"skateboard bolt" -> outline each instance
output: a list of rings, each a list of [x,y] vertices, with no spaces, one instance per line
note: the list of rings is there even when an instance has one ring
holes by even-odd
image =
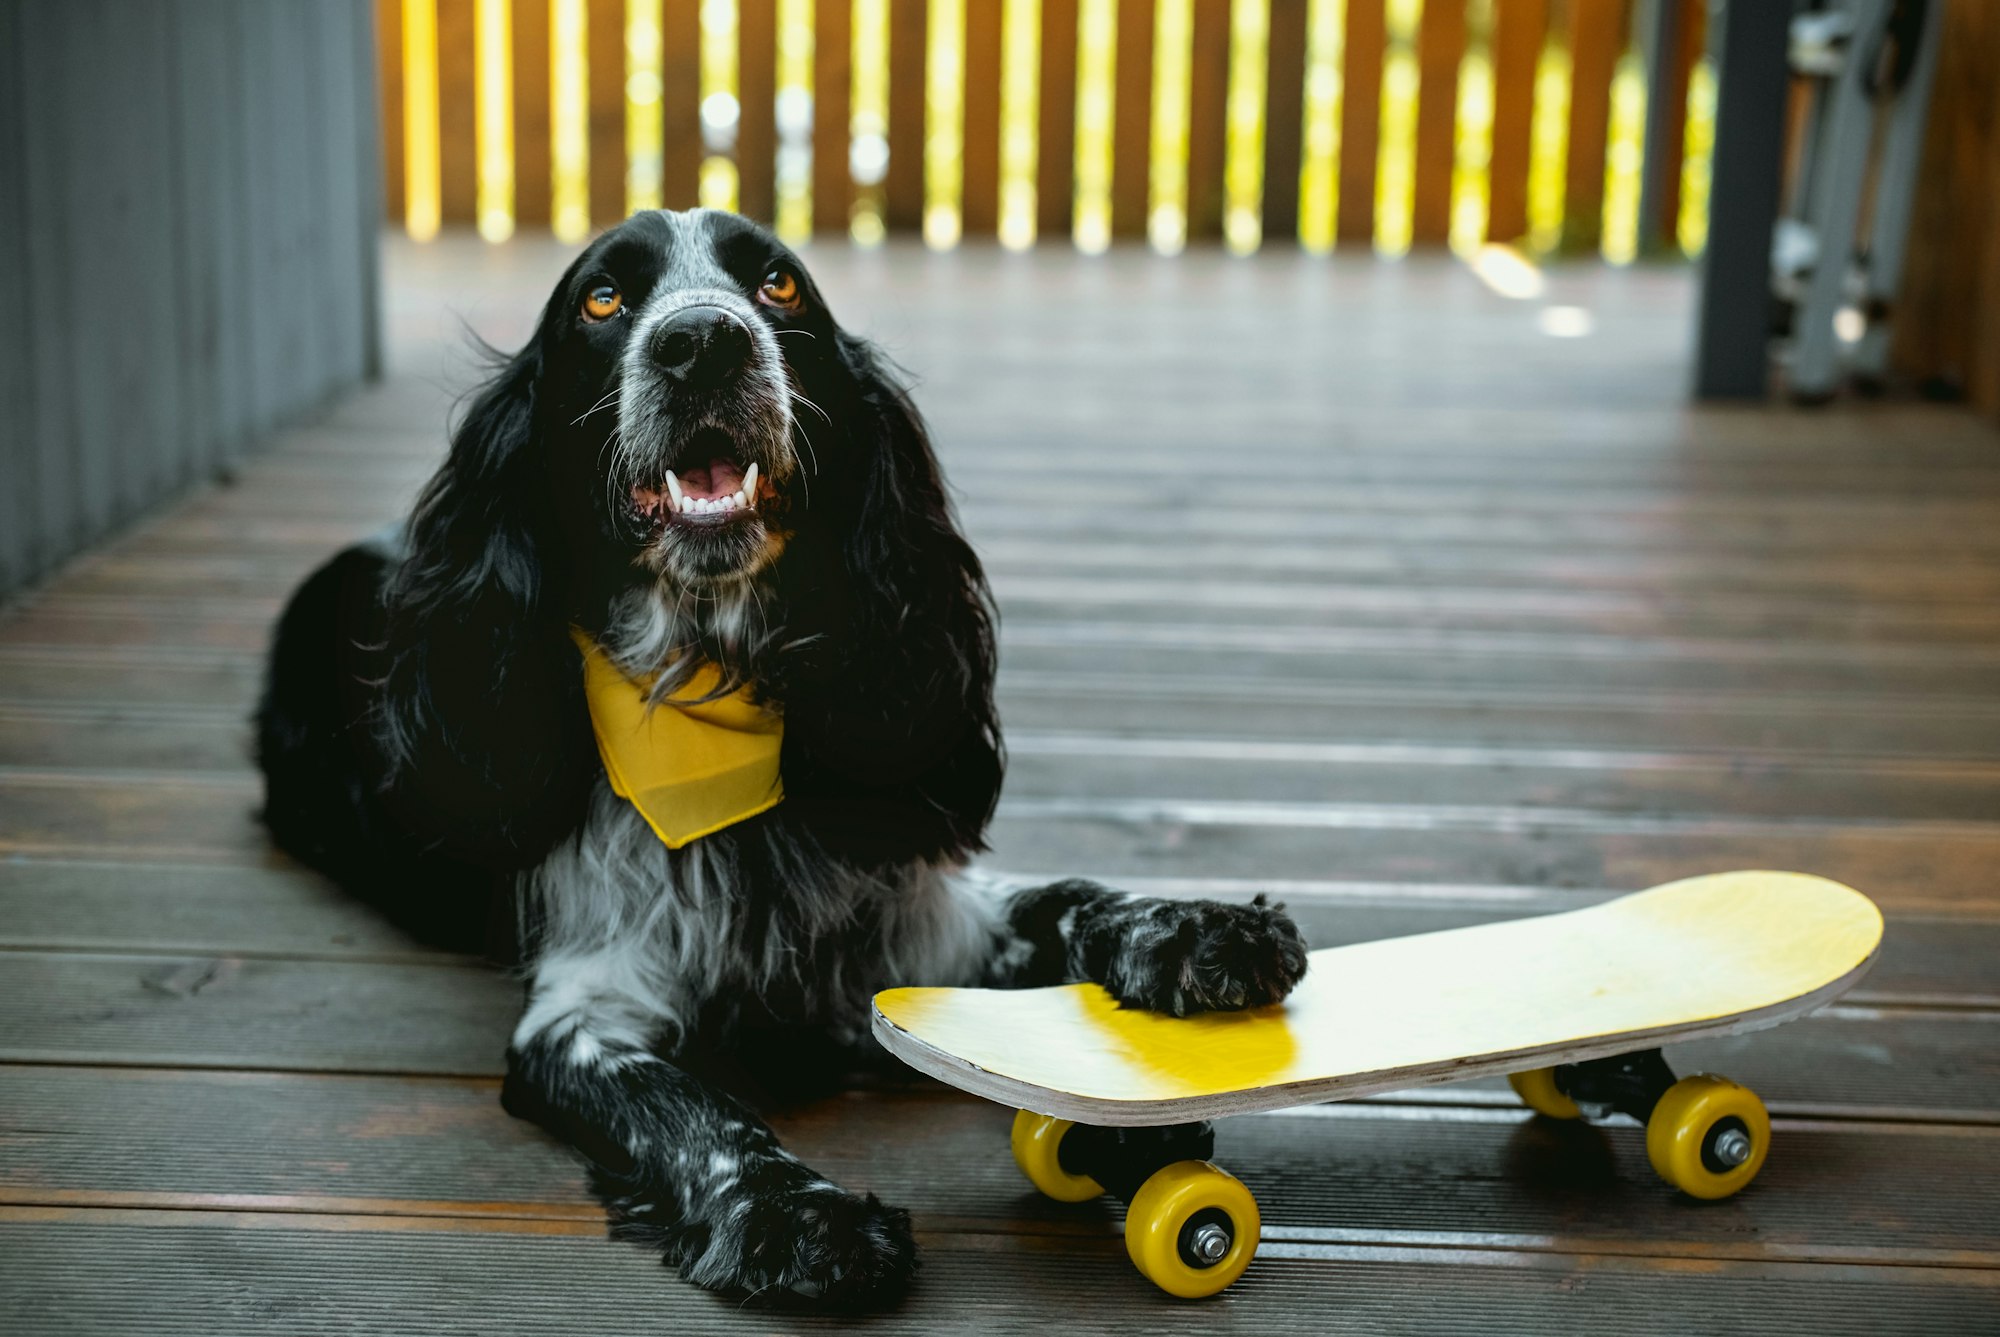
[[[1190,1252],[1202,1266],[1212,1266],[1220,1262],[1228,1252],[1232,1242],[1230,1234],[1223,1226],[1213,1223],[1204,1223],[1192,1232],[1188,1242]]]
[[[1725,1168],[1733,1168],[1741,1165],[1749,1159],[1752,1150],[1751,1141],[1746,1131],[1739,1128],[1731,1128],[1718,1135],[1713,1147],[1713,1158]]]

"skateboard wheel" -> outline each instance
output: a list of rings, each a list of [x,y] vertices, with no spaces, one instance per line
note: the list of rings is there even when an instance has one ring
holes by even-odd
[[[1033,1186],[1047,1197],[1064,1202],[1081,1202],[1102,1196],[1106,1191],[1094,1178],[1067,1172],[1060,1163],[1059,1152],[1063,1136],[1073,1126],[1073,1122],[1018,1109],[1012,1128],[1011,1147],[1015,1162]]]
[[[1561,1091],[1554,1082],[1554,1068],[1542,1068],[1510,1074],[1508,1080],[1518,1097],[1535,1113],[1558,1119],[1576,1119],[1582,1117],[1582,1111],[1572,1099]]]
[[[1124,1230],[1128,1253],[1139,1272],[1167,1293],[1182,1298],[1201,1298],[1218,1293],[1240,1277],[1256,1251],[1262,1222],[1253,1196],[1238,1179],[1208,1162],[1188,1160],[1167,1165],[1149,1177],[1131,1200]]]
[[[1663,1181],[1699,1199],[1720,1199],[1738,1192],[1756,1176],[1767,1157],[1770,1135],[1769,1115],[1760,1099],[1746,1087],[1717,1076],[1702,1074],[1680,1079],[1660,1098],[1646,1124],[1648,1158]]]

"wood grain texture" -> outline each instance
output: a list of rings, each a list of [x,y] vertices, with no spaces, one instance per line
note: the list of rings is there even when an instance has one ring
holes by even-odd
[[[1526,236],[1528,229],[1527,194],[1536,70],[1546,35],[1548,0],[1494,0],[1492,55],[1494,70],[1494,108],[1489,170],[1487,241],[1509,244]]]
[[[1902,289],[1894,317],[1892,356],[1897,371],[1937,390],[1965,395],[1990,419],[2000,416],[2000,258],[2000,205],[2000,86],[1993,75],[2000,55],[2000,15],[1986,5],[1946,5],[1935,83],[1915,201]]]
[[[1154,0],[1117,0],[1112,179],[1111,184],[1111,230],[1113,237],[1142,238],[1147,234],[1151,147],[1153,51],[1156,14]]]
[[[1073,229],[1078,37],[1077,0],[1043,0],[1041,11],[1038,100],[1037,231],[1039,238],[1057,242],[1068,240]]]
[[[776,137],[775,114],[777,48],[776,29],[776,0],[738,0],[738,44],[739,118],[735,156],[739,174],[739,211],[769,226],[775,216],[775,169]]]
[[[552,215],[551,64],[550,0],[513,0],[511,11],[514,159],[514,209],[517,226],[524,230],[548,229]]]
[[[662,12],[662,203],[665,208],[679,210],[697,205],[700,166],[703,154],[700,114],[700,0],[664,0]],[[756,81],[743,81],[739,70],[739,104],[749,96]]]
[[[589,213],[592,229],[601,231],[627,218],[627,202],[625,0],[589,0],[586,9],[588,77],[589,171]]]
[[[885,224],[894,231],[921,232],[925,201],[926,76],[928,52],[928,0],[889,0],[889,164],[884,186]]]
[[[441,220],[445,225],[470,226],[477,221],[476,81],[474,0],[436,0]],[[622,63],[622,31],[616,47]],[[593,122],[593,146],[599,127]],[[620,110],[622,116],[622,83],[620,79]],[[620,188],[622,201],[622,166]]]
[[[1611,105],[1611,81],[1628,35],[1629,0],[1593,0],[1571,6],[1569,18],[1570,96],[1563,224],[1561,246],[1570,252],[1585,253],[1596,251],[1602,238],[1602,214]]]
[[[964,80],[961,219],[964,236],[983,240],[996,234],[998,224],[1001,133],[1002,0],[965,0],[965,76]]]
[[[1262,234],[1265,244],[1292,245],[1298,240],[1299,192],[1303,145],[1304,87],[1309,14],[1307,0],[1273,0],[1270,6],[1265,117],[1262,214]]]
[[[1448,241],[1450,233],[1459,70],[1466,48],[1466,12],[1463,0],[1426,0],[1421,17],[1417,43],[1419,98],[1416,126],[1412,215],[1412,241],[1419,245],[1440,245]]]
[[[1339,243],[1364,247],[1373,245],[1376,177],[1383,61],[1387,40],[1386,19],[1383,0],[1348,0],[1343,58],[1343,90],[1336,232]]]
[[[1218,240],[1223,234],[1225,203],[1226,107],[1230,42],[1230,0],[1192,0],[1192,25],[1187,178],[1187,234],[1190,240]]]
[[[823,236],[845,236],[854,201],[854,176],[847,163],[852,141],[851,119],[853,102],[854,54],[854,14],[851,0],[815,0],[813,15],[813,231]]]

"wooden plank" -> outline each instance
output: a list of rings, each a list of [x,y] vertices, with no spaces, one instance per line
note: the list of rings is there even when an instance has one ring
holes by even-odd
[[[819,235],[846,236],[848,229],[854,194],[851,167],[852,0],[815,0],[813,168],[813,227]]]
[[[148,1330],[222,1337],[265,1331],[270,1313],[332,1313],[375,1330],[398,1322],[425,1334],[485,1334],[503,1326],[534,1331],[616,1331],[638,1312],[663,1331],[770,1332],[773,1318],[663,1278],[655,1254],[603,1239],[599,1222],[425,1221],[393,1217],[170,1213],[21,1208],[0,1225],[13,1266],[0,1279],[0,1301],[48,1333]],[[1538,1254],[1530,1248],[1479,1253],[1343,1243],[1268,1247],[1226,1303],[1245,1330],[1282,1336],[1325,1333],[1327,1313],[1353,1314],[1356,1330],[1383,1330],[1413,1315],[1455,1329],[1539,1331],[1553,1312],[1580,1331],[1643,1331],[1663,1313],[1779,1315],[1794,1333],[1975,1332],[1985,1325],[1996,1295],[1986,1274],[1973,1269],[1764,1262],[1690,1263],[1603,1254]],[[1058,1320],[1079,1330],[1169,1331],[1187,1323],[1185,1306],[1133,1277],[1122,1244],[1111,1238],[1042,1240],[923,1231],[924,1277],[909,1303],[870,1321],[871,1331],[929,1336],[962,1326],[968,1312],[995,1331],[1040,1331]],[[100,1260],[115,1256],[144,1286],[104,1286]]]
[[[586,15],[587,32],[589,155],[589,213],[592,229],[601,230],[623,221],[628,215],[626,182],[628,166],[625,135],[626,113],[625,0],[589,0]],[[440,45],[444,42],[441,13]]]
[[[512,0],[511,17],[514,159],[514,211],[518,228],[524,233],[543,233],[550,227],[553,201],[551,118],[551,0]]]
[[[1218,240],[1223,234],[1226,194],[1225,180],[1227,97],[1230,37],[1230,0],[1192,0],[1192,39],[1189,117],[1187,234],[1190,240]]]
[[[440,188],[441,220],[447,225],[471,226],[477,220],[477,183],[475,23],[475,0],[436,0],[437,16]],[[593,144],[597,128],[593,117]]]
[[[365,373],[372,309],[366,297],[377,276],[365,263],[373,254],[373,234],[380,229],[370,209],[364,230],[363,212],[356,202],[374,185],[376,165],[372,150],[363,155],[365,108],[361,105],[366,73],[357,67],[355,20],[366,20],[366,10],[350,3],[312,7],[302,13],[300,64],[309,71],[307,122],[300,137],[308,149],[308,160],[316,164],[306,245],[318,251],[316,304],[322,317],[314,322],[320,337],[307,407],[325,402],[335,391],[358,382]]]
[[[967,238],[988,239],[997,233],[999,210],[1001,74],[1003,0],[965,0],[965,45],[964,49],[962,231]]]
[[[662,18],[662,200],[664,208],[676,210],[693,208],[697,205],[700,168],[703,152],[700,117],[700,0],[664,0]],[[748,93],[747,85],[738,90]]]
[[[379,60],[377,85],[380,101],[381,150],[383,218],[386,223],[400,228],[405,215],[405,172],[402,11],[405,0],[376,0],[376,41]],[[516,30],[521,26],[517,13]]]
[[[1039,60],[1037,188],[1037,235],[1045,241],[1067,241],[1073,231],[1078,34],[1077,0],[1043,0],[1041,12],[1041,42]]]
[[[739,211],[767,225],[775,219],[776,91],[776,0],[738,0],[738,71],[740,108],[735,154],[739,175]]]
[[[1416,245],[1442,245],[1450,239],[1459,72],[1466,46],[1466,16],[1464,0],[1427,0],[1423,8],[1418,36],[1419,96],[1415,139],[1412,238]]]
[[[927,13],[929,0],[889,0],[888,143],[889,157],[884,186],[884,222],[891,231],[921,232],[925,205],[925,115],[928,38]]]
[[[1641,205],[1651,204],[1651,219],[1642,221],[1654,240],[1655,249],[1667,254],[1678,248],[1688,98],[1693,71],[1705,49],[1707,37],[1707,5],[1704,0],[1655,0],[1660,4],[1674,6],[1662,18],[1670,18],[1672,50],[1655,66],[1665,72],[1661,87],[1648,90],[1648,117],[1649,131],[1657,112],[1659,129],[1656,146],[1649,144],[1649,152],[1656,152],[1658,161],[1646,163],[1647,185]]]
[[[1891,357],[1898,372],[1937,393],[1967,396],[1988,419],[2000,414],[2000,325],[1992,316],[2000,301],[2000,212],[2000,118],[1995,115],[1991,72],[2000,49],[2000,16],[1986,5],[1945,6],[1929,121],[1912,209],[1903,283],[1894,314]]]
[[[1113,154],[1111,187],[1111,232],[1114,237],[1145,238],[1149,211],[1153,44],[1155,13],[1154,0],[1117,0],[1114,94]]]
[[[1602,237],[1602,212],[1611,107],[1611,81],[1627,38],[1628,0],[1603,0],[1571,6],[1569,35],[1571,56],[1568,149],[1565,173],[1565,208],[1561,244],[1564,250],[1581,253],[1597,251]]]
[[[1083,869],[1110,876],[1156,873],[1171,858],[1176,873],[1193,877],[1233,876],[1250,867],[1273,879],[1314,878],[1335,866],[1354,879],[1633,888],[1720,869],[1770,867],[1819,873],[1867,890],[1893,908],[1913,913],[1969,913],[1986,896],[1983,872],[2000,853],[2000,829],[1983,822],[1829,820],[1718,814],[1654,815],[1571,808],[1439,803],[1245,801],[1164,797],[1022,798],[1003,801],[991,836],[997,862],[1032,873],[1062,876]],[[260,790],[254,781],[181,775],[170,785],[113,772],[13,773],[0,780],[0,850],[13,855],[126,862],[268,865],[278,858],[253,816]]]
[[[1347,0],[1344,53],[1338,202],[1336,230],[1339,243],[1371,247],[1374,233],[1375,196],[1383,59],[1388,38],[1383,0]]]
[[[345,960],[425,961],[445,956],[415,943],[363,905],[315,875],[289,868],[152,865],[16,857],[0,870],[0,947]],[[1464,886],[1265,879],[1254,876],[1204,878],[1123,878],[1126,889],[1147,895],[1196,896],[1240,902],[1261,891],[1280,897],[1313,947],[1335,946],[1576,908],[1614,894],[1605,890],[1470,884]],[[1993,1008],[2000,998],[2000,918],[1981,908],[1982,919],[1892,913],[1881,960],[1850,998],[1859,1004]],[[1058,789],[1031,755],[1015,767],[1024,794]]]
[[[19,950],[0,954],[0,1013],[11,1022],[0,1035],[0,1061],[466,1076],[496,1076],[503,1070],[506,1039],[520,1005],[519,985],[498,971],[469,965],[212,956],[100,955]],[[1990,1122],[2000,1094],[2000,1015],[1989,1011],[1843,1007],[1763,1033],[1674,1047],[1669,1058],[1689,1070],[1725,1072],[1763,1094],[1774,1114]],[[1453,1085],[1429,1098],[1457,1104],[1518,1106],[1501,1078]]]
[[[1304,89],[1309,7],[1306,0],[1271,0],[1268,37],[1263,176],[1262,235],[1265,244],[1290,245],[1297,243],[1303,143]]]
[[[1733,1208],[1692,1211],[1652,1180],[1637,1127],[1591,1129],[1528,1119],[1524,1111],[1440,1107],[1415,1120],[1399,1107],[1357,1102],[1294,1116],[1241,1117],[1218,1125],[1216,1159],[1252,1185],[1273,1244],[1312,1237],[1418,1243],[1425,1231],[1471,1239],[1470,1220],[1497,1246],[1508,1237],[1540,1237],[1549,1248],[1577,1251],[1613,1244],[1690,1258],[1867,1258],[1921,1262],[1925,1253],[1993,1253],[1998,1243],[1980,1192],[2000,1169],[2000,1139],[1990,1129],[1782,1122],[1756,1197]],[[0,1104],[29,1126],[67,1129],[63,1138],[31,1135],[0,1177],[0,1199],[10,1204],[419,1214],[592,1221],[598,1215],[574,1156],[501,1111],[496,1083],[486,1080],[74,1068],[0,1068]],[[787,1147],[836,1183],[862,1183],[936,1230],[974,1228],[1093,1241],[1114,1231],[1110,1216],[1026,1193],[1005,1148],[1009,1111],[951,1093],[928,1090],[860,1092],[776,1109],[771,1121]],[[881,1130],[895,1129],[904,1154],[880,1155]],[[268,1131],[248,1143],[235,1132],[246,1124]]]
[[[1495,0],[1492,45],[1494,105],[1489,171],[1489,200],[1486,239],[1495,243],[1513,243],[1526,236],[1528,229],[1527,196],[1536,72],[1547,28],[1547,0]]]

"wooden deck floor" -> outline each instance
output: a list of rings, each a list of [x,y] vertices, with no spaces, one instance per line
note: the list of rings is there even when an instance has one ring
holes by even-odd
[[[1652,1179],[1637,1128],[1545,1127],[1490,1083],[1226,1122],[1218,1153],[1262,1198],[1268,1232],[1258,1263],[1227,1296],[1195,1307],[1166,1300],[1130,1271],[1108,1205],[1065,1208],[1033,1198],[1007,1161],[1004,1111],[939,1090],[858,1093],[774,1116],[793,1147],[839,1180],[912,1207],[928,1254],[917,1293],[881,1332],[2000,1332],[2000,435],[1942,408],[1690,412],[1681,402],[1689,285],[1675,272],[1557,274],[1549,300],[1589,308],[1599,337],[1564,342],[1451,264],[894,253],[814,258],[844,319],[885,339],[913,370],[1005,609],[1003,703],[1014,761],[993,862],[1229,897],[1280,888],[1318,945],[1544,911],[1695,872],[1763,864],[1832,874],[1874,894],[1891,918],[1882,965],[1849,1001],[1807,1022],[1671,1055],[1734,1074],[1766,1095],[1780,1136],[1762,1181],[1736,1201],[1696,1205]],[[497,1073],[518,990],[476,962],[424,953],[273,853],[255,822],[244,726],[269,622],[288,588],[332,546],[394,517],[439,453],[445,393],[468,378],[454,316],[514,343],[563,259],[550,247],[391,247],[392,379],[335,407],[243,472],[86,558],[0,622],[0,1319],[9,1333],[774,1332],[815,1322],[738,1312],[609,1241],[567,1155],[496,1105]]]

